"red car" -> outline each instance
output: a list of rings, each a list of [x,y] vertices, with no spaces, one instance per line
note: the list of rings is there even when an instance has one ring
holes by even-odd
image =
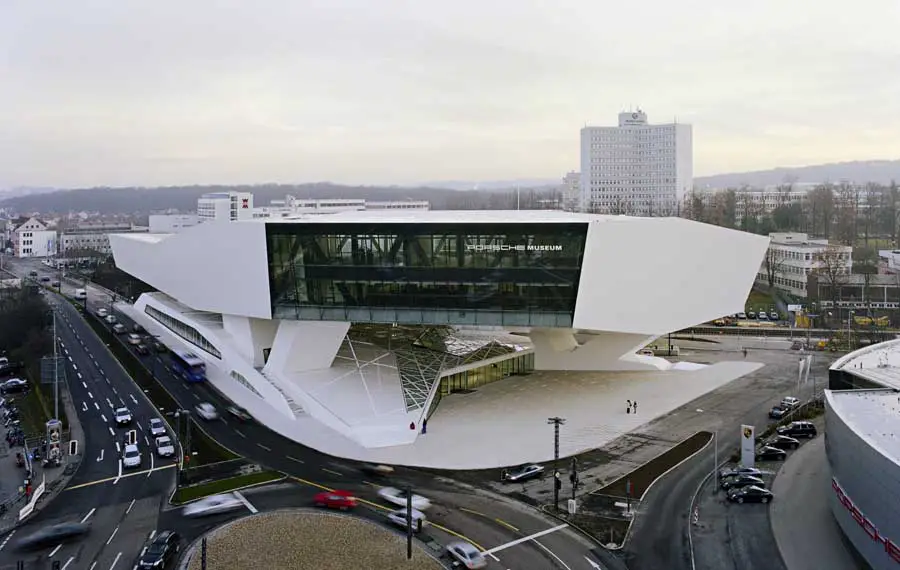
[[[343,510],[353,509],[356,505],[356,498],[348,491],[335,490],[331,492],[324,492],[316,494],[314,498],[314,502],[315,506]]]

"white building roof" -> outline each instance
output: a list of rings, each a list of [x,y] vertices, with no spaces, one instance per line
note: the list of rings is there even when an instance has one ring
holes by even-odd
[[[830,391],[826,392],[831,410],[844,420],[847,425],[865,441],[895,463],[900,464],[900,402],[900,394],[892,390]]]
[[[327,216],[313,215],[304,218],[302,214],[288,219],[264,219],[246,220],[258,223],[358,223],[557,223],[604,221],[629,222],[647,219],[628,216],[604,215],[576,213],[554,210],[513,210],[509,211],[497,210],[387,210],[367,211],[363,210],[332,213]]]
[[[886,387],[900,390],[900,340],[893,340],[876,344],[850,353],[837,360],[830,368],[834,370],[842,370],[857,376],[877,383]]]

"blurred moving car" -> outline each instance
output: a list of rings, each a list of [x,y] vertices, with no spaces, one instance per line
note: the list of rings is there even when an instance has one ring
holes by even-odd
[[[333,509],[346,510],[355,508],[357,504],[356,499],[351,492],[342,490],[336,490],[329,492],[322,492],[315,495],[313,501],[315,506]]]
[[[56,545],[69,540],[82,536],[90,531],[90,523],[62,523],[42,528],[36,532],[21,539],[17,543],[18,549],[37,549],[52,545]]]
[[[736,502],[740,504],[747,502],[760,502],[764,504],[770,502],[774,496],[772,492],[760,486],[751,485],[746,487],[734,489],[728,492],[727,497],[729,501]]]
[[[252,420],[252,417],[244,408],[234,405],[226,407],[226,410],[231,416],[242,422],[246,422]]]
[[[446,548],[449,555],[459,563],[468,569],[477,569],[484,568],[488,565],[486,559],[480,551],[470,543],[460,541],[448,544]]]
[[[386,487],[378,490],[378,495],[384,500],[397,506],[406,507],[408,494],[407,491],[391,487]],[[427,510],[431,505],[430,500],[420,495],[412,494],[411,496],[412,508],[421,511]]]
[[[183,512],[184,516],[189,517],[197,517],[208,516],[237,510],[245,507],[244,503],[232,494],[230,493],[216,495],[200,499],[184,507]]]
[[[509,470],[505,473],[504,480],[511,482],[523,482],[541,476],[544,471],[544,467],[538,464],[525,464]]]
[[[142,552],[136,567],[142,570],[147,569],[162,569],[174,563],[180,548],[180,537],[176,532],[169,530],[165,530],[160,532],[150,541]]]
[[[407,527],[407,509],[398,509],[387,514],[386,516],[391,523],[401,528],[406,529]],[[413,532],[420,533],[427,524],[427,518],[424,513],[414,509],[411,512],[411,519]]]
[[[216,409],[213,405],[207,402],[203,402],[196,405],[195,409],[198,415],[205,420],[210,421],[218,419],[219,417],[218,411]]]
[[[394,468],[386,465],[365,464],[360,467],[360,469],[364,474],[377,477],[385,477],[390,475],[394,473]]]

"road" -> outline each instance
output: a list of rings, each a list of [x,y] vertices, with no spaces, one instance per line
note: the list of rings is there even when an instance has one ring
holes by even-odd
[[[371,481],[362,476],[358,463],[328,456],[289,440],[254,422],[239,422],[224,418],[218,421],[202,423],[201,429],[233,451],[267,467],[289,474],[297,484],[306,487],[297,500],[306,501],[320,489],[345,488],[369,502],[373,509],[380,511],[394,508],[379,500],[376,489],[381,485],[410,486],[436,503],[429,514],[442,541],[463,538],[484,549],[493,549],[536,533],[559,527],[559,523],[521,504],[460,483],[410,469],[398,469],[388,481]],[[92,488],[111,488],[109,499],[113,504],[108,512],[98,509],[92,516],[103,515],[104,522],[95,521],[94,535],[102,537],[117,515],[130,524],[130,514],[123,514],[133,498],[139,502],[150,496],[161,503],[166,479],[155,470],[139,476],[118,478],[118,468],[112,473],[113,462],[105,463],[108,454],[114,451],[115,440],[98,417],[108,397],[111,403],[132,401],[139,424],[154,413],[141,402],[142,395],[109,351],[75,309],[67,304],[65,309],[70,337],[63,340],[73,365],[77,365],[85,383],[75,397],[81,409],[93,421],[84,423],[89,440],[98,439],[105,450],[103,459],[78,474],[73,486],[86,485],[63,493],[63,501],[70,492],[73,502],[83,490],[87,495],[84,506],[66,511],[63,515],[48,506],[45,517],[75,516],[97,497]],[[535,540],[526,540],[497,552],[490,564],[490,568],[589,570],[605,567],[606,551],[597,552],[596,545],[572,529],[560,528]],[[183,409],[191,409],[200,401],[208,401],[221,410],[231,403],[206,384],[188,385],[171,375],[164,361],[155,354],[141,358]],[[156,525],[152,529],[136,522],[134,527],[120,528],[112,544],[127,534],[133,542],[119,550],[104,544],[103,553],[122,552],[120,561],[133,556],[152,530],[166,528]],[[87,310],[110,306],[108,296],[98,293],[88,286]],[[22,276],[34,267],[42,274],[56,276],[56,271],[19,261],[15,269]],[[63,293],[74,292],[64,280]],[[121,322],[129,324],[124,315],[119,315]],[[64,555],[62,548],[55,556]]]

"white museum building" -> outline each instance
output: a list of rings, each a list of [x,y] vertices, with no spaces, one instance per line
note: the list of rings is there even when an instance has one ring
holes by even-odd
[[[290,219],[204,223],[173,234],[122,234],[109,237],[117,266],[158,290],[120,308],[170,346],[192,351],[205,361],[208,381],[262,423],[285,436],[329,454],[367,461],[448,468],[494,467],[549,459],[553,445],[535,445],[536,433],[546,440],[546,417],[565,414],[569,420],[563,455],[594,448],[759,367],[755,363],[677,364],[638,352],[660,335],[742,310],[768,243],[768,238],[676,218],[643,218],[542,211],[359,211]],[[626,398],[642,400],[642,414],[625,417]]]

